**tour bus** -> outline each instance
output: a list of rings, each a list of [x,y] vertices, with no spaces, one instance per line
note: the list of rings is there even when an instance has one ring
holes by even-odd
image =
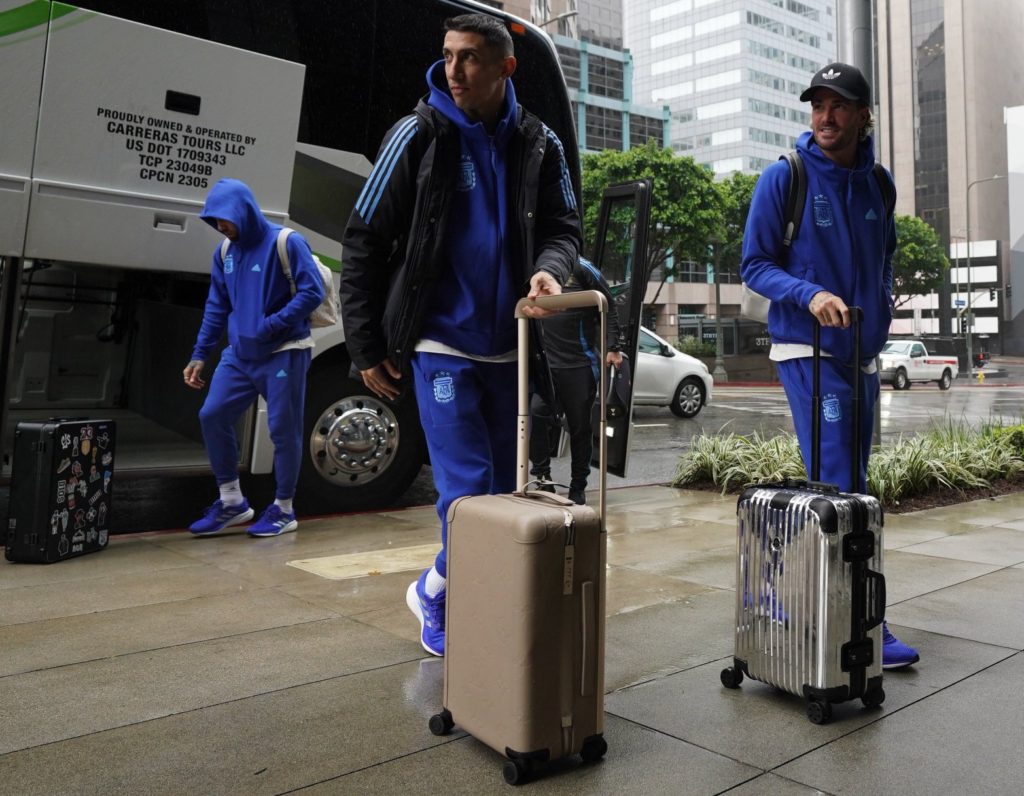
[[[540,29],[471,0],[254,0],[141,3],[130,0],[86,0],[74,6],[45,0],[0,0],[0,336],[2,476],[9,477],[16,422],[58,416],[112,417],[118,424],[118,473],[170,474],[209,470],[197,417],[205,393],[184,388],[181,378],[201,320],[213,253],[221,237],[197,217],[209,188],[222,176],[249,183],[268,218],[301,231],[321,260],[339,270],[344,227],[386,130],[426,93],[425,69],[440,56],[444,18],[468,12],[488,12],[507,22],[520,63],[514,80],[519,99],[559,135],[579,195],[579,161],[573,115],[554,46]],[[341,324],[317,331],[307,390],[304,436],[306,447],[299,484],[305,510],[340,511],[388,505],[405,491],[427,459],[415,403],[382,401],[352,378]],[[260,400],[239,423],[242,472],[269,473],[273,465],[264,403]]]

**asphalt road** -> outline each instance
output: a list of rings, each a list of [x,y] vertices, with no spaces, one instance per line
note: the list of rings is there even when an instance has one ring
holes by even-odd
[[[609,487],[664,483],[672,478],[679,458],[695,435],[728,433],[772,435],[794,429],[783,391],[778,387],[716,386],[714,400],[695,418],[686,420],[675,417],[667,408],[642,407],[635,410],[627,478],[608,476]],[[921,431],[950,419],[977,425],[998,417],[1007,424],[1024,421],[1024,385],[1024,360],[1018,371],[1001,378],[989,378],[983,387],[961,378],[945,393],[932,385],[916,385],[906,392],[883,388],[880,402],[883,445],[901,435]],[[173,477],[116,479],[112,533],[121,533],[185,527],[216,495],[210,475]],[[396,507],[432,504],[436,499],[430,469],[426,467]],[[273,500],[273,476],[245,476],[243,482],[249,499],[258,509]],[[554,461],[553,474],[554,480],[568,483],[568,457]],[[6,488],[0,491],[0,513],[6,514]],[[295,505],[302,515],[301,493]],[[593,487],[596,483],[596,473],[590,480]]]

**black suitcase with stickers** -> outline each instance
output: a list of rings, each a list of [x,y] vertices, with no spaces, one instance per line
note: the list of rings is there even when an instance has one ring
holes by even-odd
[[[21,422],[16,426],[12,475],[10,487],[5,556],[8,561],[50,563],[104,549],[108,544],[114,467],[116,428],[113,420],[62,419],[39,422]]]

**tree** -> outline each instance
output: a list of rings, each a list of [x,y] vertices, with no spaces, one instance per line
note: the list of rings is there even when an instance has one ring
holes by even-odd
[[[898,308],[915,296],[925,295],[940,290],[949,262],[936,232],[926,222],[914,216],[897,215],[896,219],[897,237],[897,247],[893,260],[893,294]]]
[[[715,184],[720,194],[723,211],[723,244],[720,259],[720,267],[723,273],[738,273],[742,255],[742,242],[753,191],[759,175],[749,175],[739,172],[735,172],[728,178]]]
[[[583,191],[585,248],[592,252],[602,194],[609,185],[649,177],[653,183],[650,230],[648,240],[648,261],[650,270],[662,267],[662,283],[670,276],[674,276],[676,267],[686,261],[707,262],[707,242],[720,234],[722,222],[721,197],[714,185],[712,173],[697,164],[692,158],[675,156],[671,150],[659,148],[653,141],[625,152],[611,150],[583,156]]]

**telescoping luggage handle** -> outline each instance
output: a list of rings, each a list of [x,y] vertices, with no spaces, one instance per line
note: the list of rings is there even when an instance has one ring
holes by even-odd
[[[528,392],[529,374],[529,319],[523,313],[523,308],[531,306],[552,310],[594,307],[598,310],[600,321],[600,362],[606,362],[606,339],[608,301],[600,291],[590,290],[552,296],[542,296],[533,301],[524,298],[518,301],[515,310],[515,316],[518,321],[518,376],[517,491],[523,491],[529,479],[529,396]],[[598,378],[599,414],[599,500],[598,507],[602,530],[605,526],[606,512],[606,488],[607,422],[606,417],[607,395],[606,379]]]
[[[861,447],[859,443],[861,412],[859,367],[861,359],[861,324],[863,317],[863,310],[858,306],[849,307],[854,337],[854,350],[853,365],[855,369],[853,384],[853,419],[852,472],[851,489],[856,492],[860,479],[860,465]],[[810,481],[820,482],[821,432],[821,380],[820,367],[821,359],[820,324],[815,316],[813,328],[813,364],[811,450],[811,466]]]

